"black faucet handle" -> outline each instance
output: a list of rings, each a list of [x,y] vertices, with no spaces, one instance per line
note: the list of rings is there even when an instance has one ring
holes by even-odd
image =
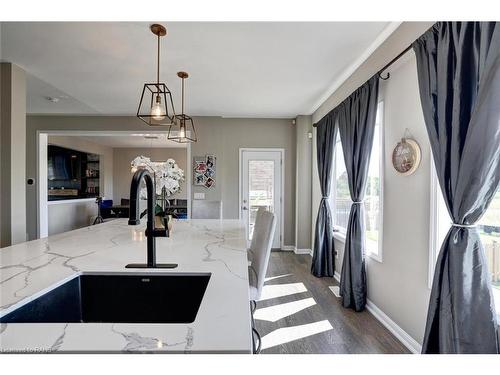
[[[153,231],[152,236],[147,228],[145,234],[146,236],[159,237],[169,237],[169,233],[167,228],[154,228]]]

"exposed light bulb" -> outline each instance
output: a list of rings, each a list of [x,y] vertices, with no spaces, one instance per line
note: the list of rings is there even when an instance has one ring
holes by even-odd
[[[165,117],[165,113],[164,115],[163,110],[161,104],[161,98],[159,94],[158,96],[157,94],[155,103],[151,108],[151,115],[154,120],[159,121],[163,120]]]
[[[186,138],[186,129],[185,124],[181,123],[180,128],[180,138],[182,139]]]

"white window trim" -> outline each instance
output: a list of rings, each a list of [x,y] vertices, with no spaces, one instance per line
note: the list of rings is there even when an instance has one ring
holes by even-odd
[[[432,289],[433,278],[436,264],[437,256],[439,252],[437,241],[438,231],[438,200],[440,192],[438,179],[433,159],[432,153],[431,152],[430,171],[430,217],[429,240],[429,253],[428,276],[428,288]]]
[[[379,164],[380,197],[379,207],[380,225],[378,244],[378,253],[367,252],[367,255],[371,258],[380,263],[383,263],[383,232],[384,226],[383,222],[384,216],[383,212],[384,202],[384,192],[385,150],[384,113],[384,101],[380,101],[377,107],[377,111],[380,111],[381,121],[380,120],[379,141],[380,153]],[[345,244],[346,238],[346,228],[334,226],[333,238]],[[336,201],[336,190],[334,185],[332,196],[331,194],[333,213],[336,209],[335,203]],[[335,148],[334,155],[334,162],[333,175],[336,175],[336,166],[335,159],[338,148]]]
[[[333,225],[333,238],[344,243],[345,243],[345,237],[347,228],[341,227],[334,224]],[[332,220],[337,210],[337,207],[335,197],[336,197],[335,182],[332,185],[332,191],[329,199],[330,203],[330,207],[332,211]],[[333,151],[333,162],[332,175],[335,176],[337,175],[337,154],[339,150],[337,146],[337,140],[335,140],[335,148]],[[339,144],[340,142],[340,136],[337,131],[337,137],[339,137]],[[334,125],[337,126],[337,124]]]
[[[346,235],[346,228],[338,226],[337,227],[334,222],[333,229],[333,237],[338,240],[345,243]],[[336,205],[336,187],[334,182],[332,192],[330,196],[330,200],[331,204],[330,205],[334,216],[337,208]],[[333,155],[333,176],[336,176],[336,164],[337,153],[339,152],[339,148],[335,147]],[[337,131],[337,137],[341,137]],[[338,140],[335,140],[336,145]],[[334,126],[338,126],[337,124]],[[340,138],[339,141],[340,144]]]
[[[379,134],[379,171],[380,191],[379,214],[380,225],[378,243],[378,252],[375,254],[368,251],[368,256],[377,261],[378,262],[383,263],[383,242],[384,220],[384,194],[385,160],[385,133],[384,128],[385,120],[384,101],[382,100],[378,102],[377,111],[380,115]]]
[[[437,260],[442,244],[442,239],[438,242],[440,229],[445,229],[448,231],[451,226],[451,219],[445,207],[443,212],[439,212],[440,203],[443,199],[435,166],[433,156],[431,151],[430,156],[430,218],[429,222],[430,226],[429,231],[429,247],[428,282],[428,288],[431,289]],[[445,223],[449,226],[446,228],[442,227]]]
[[[334,239],[335,239],[343,243],[345,243],[346,239],[346,233],[338,230],[337,231],[335,227],[334,230],[333,235]]]

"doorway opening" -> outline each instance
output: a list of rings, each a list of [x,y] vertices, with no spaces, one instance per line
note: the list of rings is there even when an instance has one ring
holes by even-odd
[[[166,205],[171,209],[177,208],[183,219],[191,217],[191,145],[168,141],[166,131],[149,131],[145,134],[134,131],[42,131],[37,134],[37,193],[36,237],[41,238],[85,226],[91,225],[97,215],[108,215],[110,219],[128,216],[128,207],[130,183],[132,176],[131,161],[140,156],[144,156],[155,162],[165,162],[171,158],[184,172],[184,180],[180,182],[180,190],[164,197],[170,201]],[[75,159],[64,158],[64,151]],[[82,161],[75,169],[73,164],[81,159]],[[94,159],[91,165],[88,160],[90,154]],[[96,203],[96,197],[102,198],[102,202]],[[54,154],[54,150],[62,152]],[[66,160],[73,161],[69,165]]]

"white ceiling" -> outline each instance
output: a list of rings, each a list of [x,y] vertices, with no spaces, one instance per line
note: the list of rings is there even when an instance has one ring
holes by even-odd
[[[186,82],[186,112],[191,115],[209,115],[231,117],[293,117],[299,114],[310,114],[328,90],[373,44],[390,23],[382,22],[266,22],[242,23],[230,22],[162,22],[169,32],[162,42],[161,80],[165,81],[174,94],[177,109],[180,105],[180,80],[176,75],[176,71],[185,70],[191,75]],[[28,72],[28,113],[49,113],[127,115],[135,114],[143,84],[155,80],[156,40],[149,30],[149,23],[123,22],[34,23],[5,23],[1,24],[1,60],[16,63]],[[60,98],[58,103],[48,102],[47,96]]]
[[[166,139],[166,134],[158,134],[153,134],[115,135],[103,135],[79,136],[79,139],[95,143],[104,146],[115,148],[186,148],[188,145],[172,141]]]

